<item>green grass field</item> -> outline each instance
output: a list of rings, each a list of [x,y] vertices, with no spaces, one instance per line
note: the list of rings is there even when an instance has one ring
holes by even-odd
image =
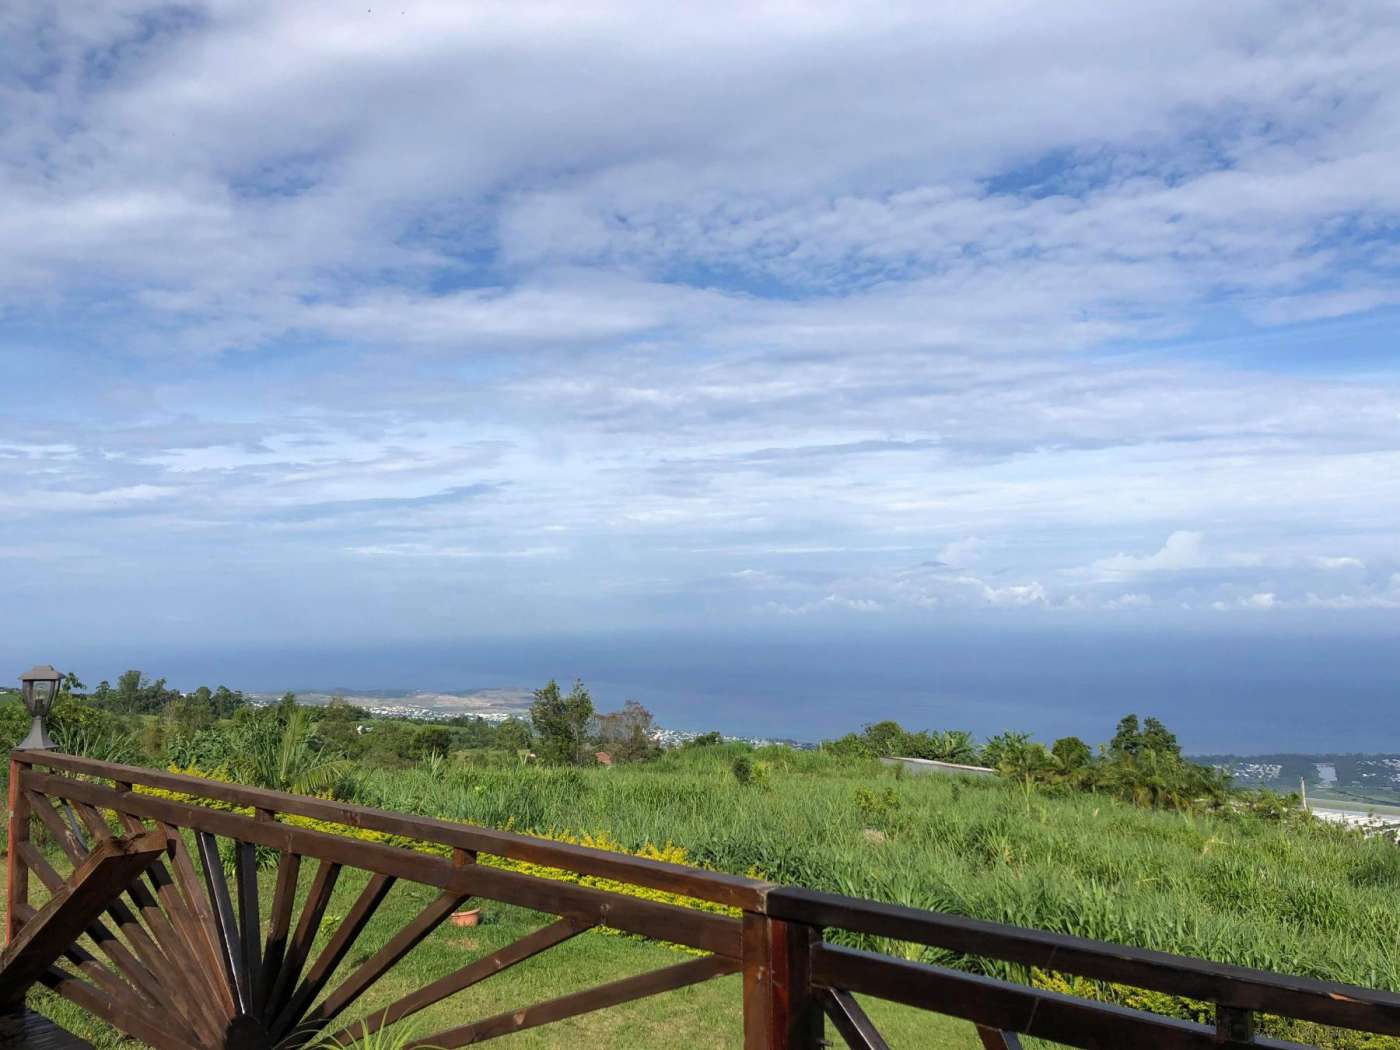
[[[1400,909],[1400,849],[1321,822],[1278,821],[1245,814],[1153,811],[1090,794],[1051,795],[1002,779],[971,781],[934,776],[900,777],[883,765],[778,749],[759,754],[760,783],[740,785],[722,748],[670,754],[655,764],[607,769],[485,769],[451,760],[437,767],[364,772],[353,778],[353,799],[370,805],[534,832],[606,833],[628,850],[673,842],[701,866],[826,890],[1261,968],[1400,991]],[[978,967],[977,961],[929,954],[926,959]]]

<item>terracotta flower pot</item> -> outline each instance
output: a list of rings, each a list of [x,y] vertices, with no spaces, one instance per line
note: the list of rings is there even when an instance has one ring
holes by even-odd
[[[472,927],[480,924],[481,910],[478,908],[453,913],[451,917],[451,921],[454,926],[463,927]]]

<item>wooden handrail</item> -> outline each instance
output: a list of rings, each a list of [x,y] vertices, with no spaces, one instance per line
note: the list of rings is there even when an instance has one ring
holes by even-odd
[[[1377,1033],[1400,1035],[1400,994],[1297,976],[1287,975],[1055,933],[784,886],[767,894],[768,914],[791,921],[939,947],[948,950],[1157,991],[1173,995]]]
[[[133,792],[121,792],[90,782],[48,774],[26,774],[26,788],[50,797],[74,801],[227,838],[354,867],[439,888],[578,917],[604,925],[732,957],[739,956],[738,920],[719,914],[631,897],[557,880],[534,877],[484,865],[454,866],[448,859],[412,850],[249,817]]]
[[[814,954],[812,979],[819,986],[864,994],[932,1011],[962,1017],[980,1025],[1037,1036],[1072,1046],[1150,1047],[1154,1050],[1217,1050],[1222,1045],[1212,1027],[922,963],[916,963],[849,948],[823,945]],[[1258,1038],[1246,1045],[1282,1050],[1303,1050],[1301,1044]]]
[[[762,910],[764,897],[772,884],[763,881],[542,839],[480,826],[382,810],[364,806],[234,784],[209,779],[93,760],[51,751],[15,751],[12,757],[21,764],[153,787],[247,807],[308,817],[360,829],[373,830],[619,881],[747,910]]]

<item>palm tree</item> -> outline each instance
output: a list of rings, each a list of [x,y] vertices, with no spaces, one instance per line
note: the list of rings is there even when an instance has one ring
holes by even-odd
[[[1004,776],[1013,777],[1021,782],[1027,793],[1035,781],[1043,777],[1054,768],[1054,760],[1043,744],[1027,739],[1011,739],[1005,743],[996,769]]]
[[[234,772],[240,781],[269,789],[304,794],[319,794],[329,790],[354,766],[349,760],[320,747],[309,712],[305,707],[294,707],[288,712],[284,725],[277,719],[264,717],[249,721],[240,737],[233,762]]]
[[[941,761],[953,763],[971,764],[977,760],[978,754],[975,742],[971,733],[963,730],[946,730],[933,733],[933,747],[936,753],[934,757]]]

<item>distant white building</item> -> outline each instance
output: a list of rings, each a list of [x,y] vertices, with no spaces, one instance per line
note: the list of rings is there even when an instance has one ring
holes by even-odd
[[[996,770],[989,767],[962,764],[908,757],[888,757],[880,759],[882,763],[888,766],[902,766],[909,772],[916,774],[939,773],[947,775],[958,775],[982,777],[995,775]]]

